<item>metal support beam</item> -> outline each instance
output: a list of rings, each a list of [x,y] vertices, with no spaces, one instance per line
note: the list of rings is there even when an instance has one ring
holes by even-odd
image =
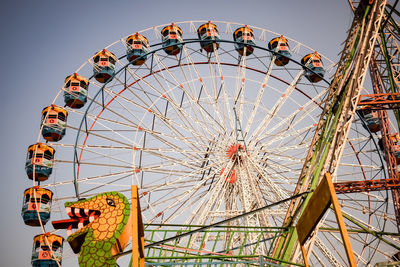
[[[385,190],[392,189],[400,189],[400,179],[391,178],[389,179],[366,180],[362,181],[352,181],[340,182],[334,183],[336,194],[353,193],[365,192]]]
[[[385,110],[400,109],[400,93],[375,93],[377,94],[372,94],[360,95],[359,101],[358,102],[358,106],[369,106],[369,108],[367,109],[374,110]]]
[[[138,196],[138,189],[136,185],[132,185],[131,188],[131,210],[132,226],[131,224],[132,230],[132,252],[131,267],[145,267],[144,246],[144,232],[141,213],[140,204]]]

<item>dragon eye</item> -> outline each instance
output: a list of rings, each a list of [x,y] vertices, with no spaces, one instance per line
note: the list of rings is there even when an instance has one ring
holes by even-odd
[[[108,205],[111,206],[116,207],[115,203],[113,199],[107,198],[106,200]]]

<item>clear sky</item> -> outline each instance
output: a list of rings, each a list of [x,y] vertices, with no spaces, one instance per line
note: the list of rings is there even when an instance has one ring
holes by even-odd
[[[352,18],[351,12],[346,0],[302,0],[274,1],[256,0],[240,1],[236,0],[170,1],[153,0],[149,1],[120,1],[89,0],[84,1],[4,0],[1,4],[1,56],[2,60],[1,91],[3,95],[0,106],[2,131],[1,176],[2,181],[0,206],[2,213],[2,219],[0,231],[0,266],[30,266],[30,260],[33,236],[39,233],[39,229],[24,225],[20,213],[24,189],[31,186],[24,169],[27,146],[37,141],[42,108],[50,104],[61,86],[65,77],[71,73],[98,50],[124,36],[149,27],[176,21],[199,20],[214,20],[238,22],[265,28],[285,35],[314,48],[336,62]]]

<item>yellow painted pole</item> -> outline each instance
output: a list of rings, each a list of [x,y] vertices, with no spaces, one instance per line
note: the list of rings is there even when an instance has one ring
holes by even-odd
[[[335,213],[341,235],[344,245],[346,253],[349,263],[351,267],[356,267],[356,264],[354,256],[346,227],[344,222],[339,203],[337,199],[336,193],[335,190],[330,173],[327,172],[325,175],[325,179],[326,179],[328,184],[331,196],[331,200]]]
[[[131,188],[131,206],[132,226],[132,267],[138,267],[139,250],[138,225],[138,215],[137,213],[138,209],[137,204],[138,206],[138,189],[136,185],[132,185]]]
[[[303,255],[305,267],[309,267],[308,262],[307,254],[305,249],[304,246],[305,245],[301,245],[301,250]]]
[[[141,247],[138,247],[139,253],[139,266],[141,267],[145,267],[145,263],[144,244],[144,231],[142,218],[141,211],[140,202],[138,197],[137,199],[137,210],[138,228],[138,236],[139,246]]]

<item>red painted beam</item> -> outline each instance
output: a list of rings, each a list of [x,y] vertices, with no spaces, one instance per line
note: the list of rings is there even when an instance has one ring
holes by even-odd
[[[396,109],[400,109],[400,93],[380,93],[376,94],[372,94],[360,95],[358,103],[358,106],[370,106],[371,111],[372,110],[379,110]]]
[[[334,183],[334,186],[337,194],[350,193],[366,192],[384,190],[399,188],[400,188],[400,179],[397,179],[391,178],[389,179],[366,180],[362,181],[354,181],[340,182]]]

